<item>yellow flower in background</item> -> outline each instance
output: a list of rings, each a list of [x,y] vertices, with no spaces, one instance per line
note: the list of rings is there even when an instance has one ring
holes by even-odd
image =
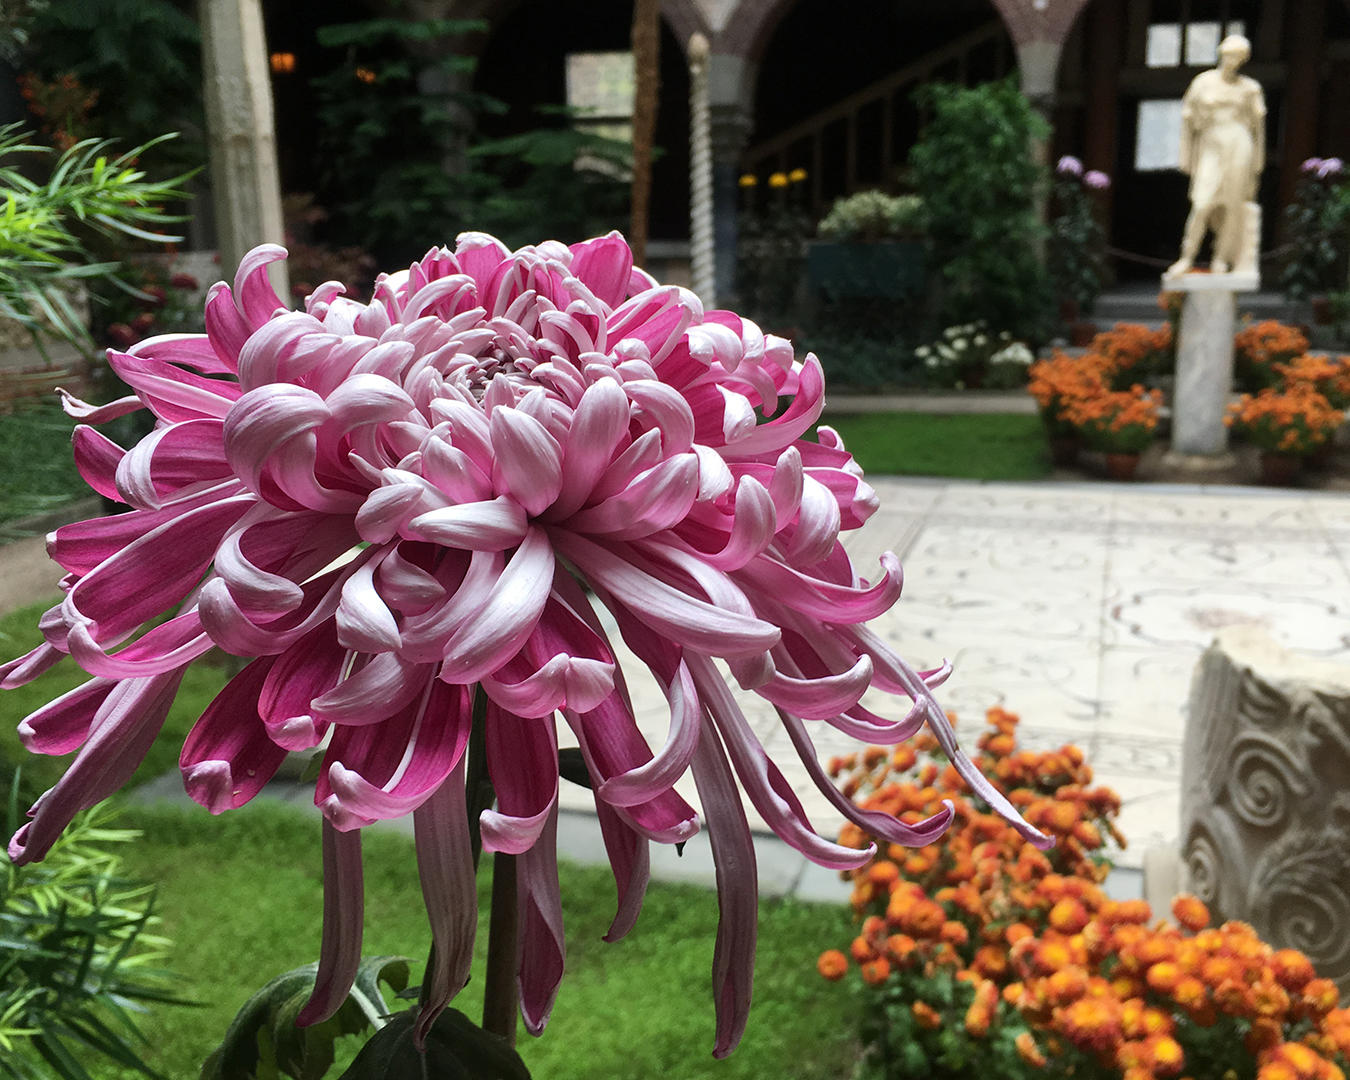
[[[808,176],[807,171],[803,168],[795,168],[788,173],[788,181],[794,184],[804,182]]]
[[[782,172],[776,172],[770,175],[768,183],[771,188],[782,188],[788,186],[788,175]]]
[[[746,173],[739,177],[738,183],[741,188],[752,188],[758,185],[757,177],[752,173]]]

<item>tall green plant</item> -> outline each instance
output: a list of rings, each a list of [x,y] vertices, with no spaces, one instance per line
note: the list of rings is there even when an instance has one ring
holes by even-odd
[[[182,219],[166,211],[165,205],[185,197],[181,188],[185,175],[164,181],[150,180],[137,164],[142,155],[171,136],[164,136],[114,157],[109,140],[82,140],[57,157],[45,182],[31,179],[19,166],[25,156],[51,156],[51,150],[33,143],[17,124],[0,128],[0,190],[5,196],[0,218],[0,315],[16,320],[37,335],[49,332],[81,345],[89,345],[86,329],[69,298],[72,284],[99,280],[118,285],[120,262],[91,254],[91,240],[99,237],[169,242],[180,238],[152,230]]]
[[[330,237],[371,249],[383,263],[397,264],[419,256],[433,243],[449,243],[464,229],[490,231],[513,246],[547,237],[576,240],[625,225],[630,150],[624,144],[573,127],[569,110],[540,107],[538,128],[500,139],[483,139],[476,135],[476,117],[506,111],[504,103],[468,88],[475,61],[454,51],[456,39],[483,26],[469,20],[407,20],[386,18],[319,28],[319,44],[343,52],[335,68],[311,81],[316,94],[321,166],[318,201],[333,211]],[[598,168],[579,168],[578,161],[598,162]]]
[[[45,80],[73,76],[98,95],[89,119],[94,129],[132,144],[148,142],[165,130],[179,130],[183,136],[161,155],[161,168],[182,172],[203,165],[206,156],[201,78],[200,31],[190,4],[182,0],[71,0],[37,3],[30,2],[31,13],[24,26],[27,41],[20,63]]]
[[[1281,273],[1281,289],[1290,299],[1303,300],[1317,294],[1333,292],[1346,287],[1347,261],[1350,257],[1350,186],[1344,165],[1340,160],[1311,158],[1303,163],[1295,199],[1285,210],[1289,253]]]
[[[923,86],[915,97],[931,116],[909,157],[914,184],[924,202],[935,267],[938,315],[944,325],[982,319],[1024,338],[1039,336],[1049,307],[1049,287],[1039,254],[1045,236],[1035,208],[1044,176],[1034,157],[1035,142],[1048,136],[1048,127],[1010,79],[970,88],[944,84]]]
[[[151,1004],[186,1003],[172,991],[173,977],[157,966],[170,942],[149,930],[155,924],[153,887],[124,880],[114,845],[137,838],[136,831],[112,828],[112,815],[104,805],[83,813],[54,846],[44,862],[18,868],[0,853],[0,1076],[22,1080],[91,1080],[86,1065],[92,1055],[148,1076],[158,1075],[143,1060],[145,1041],[135,1018]],[[10,827],[18,820],[17,806],[10,805]]]

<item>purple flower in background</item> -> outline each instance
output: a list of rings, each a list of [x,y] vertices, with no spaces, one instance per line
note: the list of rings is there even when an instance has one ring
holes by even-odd
[[[1056,166],[1056,173],[1060,175],[1076,177],[1082,176],[1083,172],[1083,166],[1081,160],[1076,157],[1069,155],[1064,155],[1059,160]]]
[[[1088,187],[1097,190],[1104,190],[1109,188],[1111,184],[1110,178],[1104,172],[1097,170],[1089,170],[1084,174],[1083,179],[1084,184]]]
[[[1323,163],[1323,159],[1315,157],[1311,157],[1304,160],[1300,166],[1300,170],[1305,173],[1309,173],[1316,172]]]
[[[1325,179],[1339,175],[1343,171],[1344,163],[1339,157],[1333,157],[1321,161],[1317,168],[1317,176],[1322,179]]]
[[[819,427],[824,390],[819,362],[729,311],[706,311],[691,292],[652,281],[616,233],[570,247],[552,241],[512,253],[486,234],[468,233],[397,274],[379,276],[370,305],[347,300],[336,282],[318,287],[300,312],[285,309],[265,271],[285,250],[260,246],[206,298],[205,333],[157,336],[108,357],[135,395],[98,407],[69,398],[76,464],[92,488],[129,512],[64,526],[48,539],[66,596],[42,618],[44,645],[0,668],[0,687],[23,685],[69,654],[93,678],[19,724],[30,751],[77,756],[8,845],[18,864],[42,858],[74,815],[124,785],[157,735],[188,664],[215,648],[250,660],[200,716],[179,757],[188,795],[215,814],[249,802],[290,752],[327,743],[314,797],[324,816],[325,924],[318,980],[300,1021],[321,1021],[344,1001],[359,964],[363,916],[360,828],[411,812],[435,955],[420,1032],[467,980],[477,914],[464,776],[476,695],[484,699],[483,743],[498,802],[480,816],[484,848],[519,855],[519,999],[528,1029],[546,1025],[565,968],[555,844],[559,781],[557,715],[579,741],[620,897],[610,939],[634,925],[647,883],[649,841],[680,843],[699,829],[699,815],[673,788],[692,769],[715,859],[721,916],[713,967],[719,1057],[739,1042],[749,1006],[757,919],[755,855],[740,790],[782,840],[830,869],[858,868],[873,856],[821,838],[714,662],[725,662],[737,684],[773,705],[804,768],[838,812],[888,842],[922,846],[939,838],[953,811],[913,824],[859,809],[834,788],[816,758],[811,728],[892,745],[928,726],[973,790],[1038,844],[1046,843],[962,754],[933,690],[951,670],[916,671],[865,625],[900,598],[901,565],[888,553],[870,583],[859,578],[839,537],[873,514],[878,500],[835,431]],[[637,728],[624,675],[597,604],[665,694],[670,716],[666,743],[653,751]],[[154,414],[156,429],[128,451],[90,427],[142,408]],[[858,703],[869,686],[906,700],[899,720],[876,714]]]

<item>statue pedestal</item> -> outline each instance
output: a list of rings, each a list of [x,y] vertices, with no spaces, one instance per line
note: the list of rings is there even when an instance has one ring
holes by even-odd
[[[1201,274],[1163,275],[1162,286],[1165,291],[1185,293],[1177,349],[1175,386],[1172,410],[1172,453],[1181,456],[1221,459],[1227,454],[1228,431],[1223,421],[1232,383],[1236,313],[1235,293],[1255,291],[1260,285],[1256,272],[1232,272],[1223,274]]]

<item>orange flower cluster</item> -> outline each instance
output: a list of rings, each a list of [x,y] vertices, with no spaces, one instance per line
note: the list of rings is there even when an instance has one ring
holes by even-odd
[[[1126,1080],[1184,1077],[1256,1076],[1256,1080],[1343,1080],[1350,1049],[1350,1009],[1338,1008],[1336,984],[1317,976],[1308,958],[1295,950],[1270,948],[1248,924],[1232,922],[1210,929],[1210,913],[1196,897],[1177,897],[1170,922],[1155,921],[1147,901],[1109,899],[1104,890],[1106,837],[1124,845],[1113,825],[1120,799],[1109,789],[1091,786],[1093,772],[1076,746],[1038,752],[1017,747],[1015,714],[991,709],[975,760],[1032,822],[1058,838],[1054,850],[1037,852],[978,801],[928,737],[893,751],[878,748],[830,762],[831,772],[864,808],[915,821],[951,801],[956,817],[942,844],[912,850],[882,844],[873,862],[844,876],[852,882],[851,904],[862,924],[847,953],[832,949],[819,958],[820,974],[837,981],[855,964],[864,981],[909,1008],[885,1011],[890,1046],[914,1043],[929,1062],[952,1060],[954,1040],[966,1040],[960,1053],[981,1075]],[[860,848],[871,840],[857,827],[845,826],[840,842]]]
[[[1314,356],[1306,354],[1294,358],[1286,363],[1278,363],[1274,365],[1276,371],[1281,377],[1286,388],[1295,384],[1307,384],[1325,397],[1333,408],[1343,410],[1350,406],[1350,354],[1334,358],[1327,356]]]
[[[1097,334],[1088,347],[1089,353],[1105,357],[1110,363],[1117,378],[1121,376],[1137,378],[1147,371],[1163,369],[1170,365],[1173,352],[1173,331],[1169,322],[1156,330],[1144,324],[1120,322],[1113,329]]]
[[[1066,418],[1065,413],[1072,403],[1093,398],[1107,392],[1113,371],[1110,361],[1104,357],[1090,352],[1076,357],[1057,350],[1052,355],[1031,365],[1028,370],[1028,390],[1040,406],[1043,418],[1050,429],[1068,434],[1076,430]]]
[[[1342,422],[1343,413],[1333,408],[1326,398],[1314,388],[1312,382],[1289,382],[1285,389],[1266,388],[1255,395],[1245,394],[1238,403],[1230,405],[1225,423],[1246,435],[1252,442],[1267,451],[1292,454],[1310,453],[1328,440]]]
[[[1107,391],[1095,396],[1076,399],[1067,403],[1063,414],[1065,419],[1081,431],[1089,446],[1109,452],[1140,453],[1152,441],[1163,396],[1161,390],[1145,391],[1141,385],[1134,385],[1129,390]]]
[[[1275,365],[1289,362],[1305,353],[1308,347],[1308,340],[1300,329],[1272,320],[1265,320],[1246,325],[1236,333],[1234,340],[1236,372],[1239,384],[1253,390],[1276,385],[1280,382]]]

